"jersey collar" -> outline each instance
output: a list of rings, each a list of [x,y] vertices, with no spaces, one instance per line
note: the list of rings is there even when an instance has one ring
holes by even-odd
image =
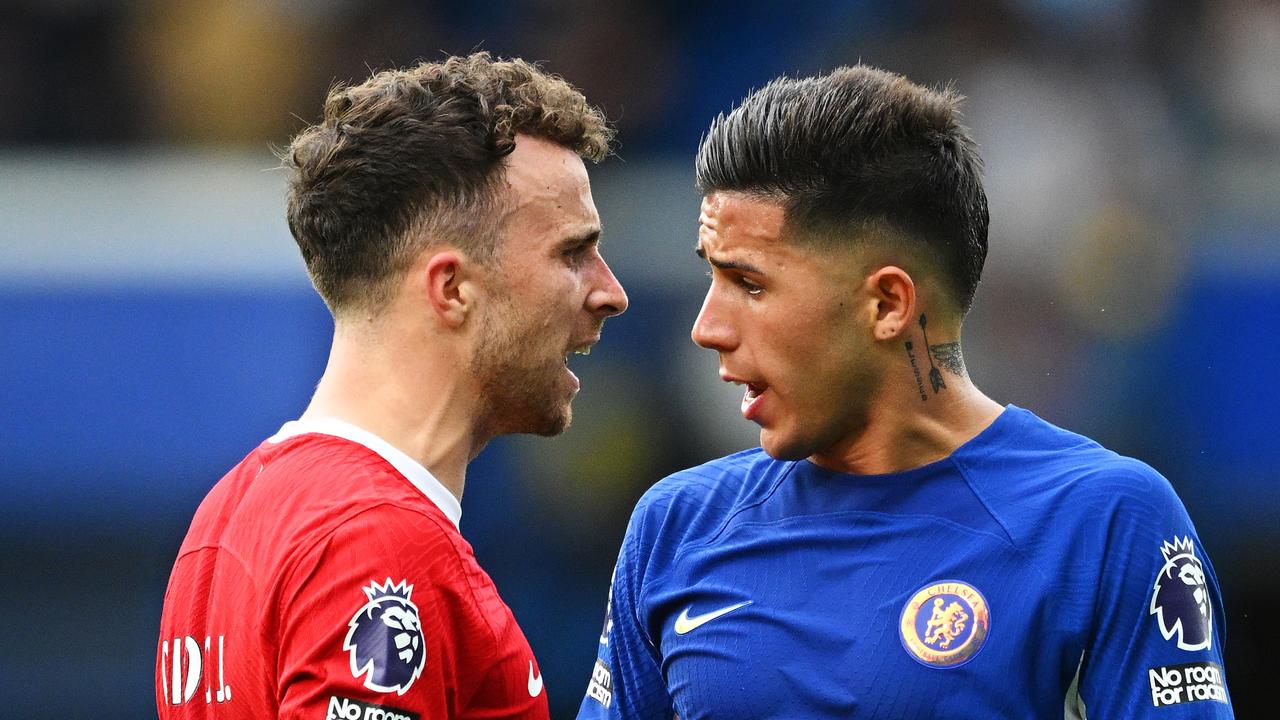
[[[437,506],[457,528],[460,522],[461,508],[459,500],[422,465],[403,452],[373,433],[336,418],[317,418],[286,422],[276,434],[269,438],[267,442],[276,443],[304,434],[321,434],[339,437],[366,447],[384,459],[426,496],[431,502]]]

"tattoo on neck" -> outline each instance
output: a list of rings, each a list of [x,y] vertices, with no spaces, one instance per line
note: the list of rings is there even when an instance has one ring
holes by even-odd
[[[906,341],[905,346],[909,360],[915,379],[920,397],[921,401],[927,401],[928,397],[926,393],[922,379],[913,351],[913,343],[910,341]]]
[[[929,378],[934,393],[937,394],[938,390],[946,389],[946,385],[938,368],[934,363],[933,357],[927,336],[927,320],[925,314],[920,314],[919,322],[924,338],[926,350],[926,355],[930,363]]]
[[[941,368],[963,378],[966,372],[959,341],[928,346],[931,354]]]

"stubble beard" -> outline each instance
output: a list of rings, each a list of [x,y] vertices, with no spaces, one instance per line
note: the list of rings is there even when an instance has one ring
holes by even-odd
[[[517,310],[510,302],[504,302],[484,320],[484,328],[471,361],[471,370],[478,380],[481,394],[482,424],[488,427],[492,435],[522,433],[550,436],[559,435],[570,425],[572,413],[570,402],[559,397],[561,365],[530,354],[545,343],[545,328],[539,324],[529,321],[528,314]]]

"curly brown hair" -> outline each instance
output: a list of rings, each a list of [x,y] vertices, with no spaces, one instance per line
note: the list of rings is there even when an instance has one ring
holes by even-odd
[[[335,86],[326,97],[322,121],[298,134],[280,156],[289,173],[287,218],[315,287],[335,316],[348,310],[372,311],[387,301],[396,282],[421,250],[433,242],[450,243],[481,263],[489,263],[495,255],[505,197],[503,158],[514,150],[517,133],[543,137],[598,163],[608,155],[613,132],[599,110],[589,105],[582,94],[562,79],[519,59],[495,60],[483,52],[403,69],[381,71],[358,86]]]

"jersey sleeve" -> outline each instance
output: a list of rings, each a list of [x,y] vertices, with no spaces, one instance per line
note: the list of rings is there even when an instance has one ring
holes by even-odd
[[[346,519],[312,547],[301,551],[293,567],[287,569],[276,596],[280,719],[335,717],[435,718],[454,717],[460,697],[466,695],[467,667],[485,667],[483,657],[465,657],[456,633],[465,622],[467,593],[455,591],[461,580],[456,552],[447,532],[424,532],[436,519],[393,506],[378,506]],[[472,654],[490,652],[493,644],[484,637],[468,638]]]
[[[660,667],[658,653],[640,619],[639,584],[642,568],[639,558],[644,554],[641,528],[642,508],[638,508],[624,538],[612,579],[604,625],[600,636],[597,656],[586,693],[577,716],[578,720],[626,719],[631,720],[671,720],[674,716],[673,703],[667,691]]]
[[[1166,479],[1147,466],[1125,469],[1115,483],[1106,487],[1112,497],[1109,516],[1102,517],[1097,532],[1101,558],[1093,632],[1081,661],[1078,694],[1088,717],[1123,718],[1233,718],[1223,666],[1224,612],[1216,576],[1186,511]]]

